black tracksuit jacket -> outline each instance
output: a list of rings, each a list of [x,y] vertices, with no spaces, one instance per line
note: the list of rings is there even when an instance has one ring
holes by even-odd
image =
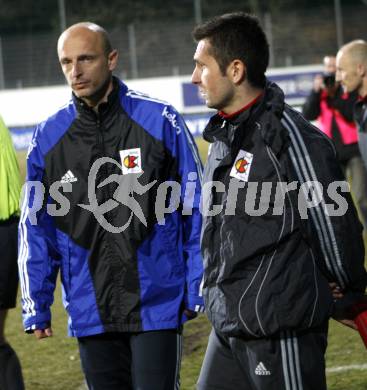
[[[211,143],[204,173],[204,201],[207,211],[204,217],[201,245],[205,268],[204,295],[206,310],[215,329],[224,335],[254,338],[270,336],[284,330],[304,330],[322,326],[333,313],[334,305],[329,282],[336,282],[346,294],[363,293],[366,287],[366,272],[364,268],[364,247],[361,233],[362,229],[349,193],[340,191],[340,186],[345,189],[345,180],[337,162],[334,148],[330,140],[285,103],[283,93],[277,85],[268,82],[261,100],[253,106],[232,120],[225,120],[218,114],[212,117],[204,133],[204,138]],[[306,209],[305,202],[310,201],[308,187],[321,188],[320,198],[314,198],[314,206]],[[289,191],[278,191],[280,182],[290,187]],[[237,203],[233,203],[233,188],[238,188]]]

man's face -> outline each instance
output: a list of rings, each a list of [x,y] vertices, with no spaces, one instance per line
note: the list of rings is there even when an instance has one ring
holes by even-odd
[[[78,28],[69,32],[60,38],[58,46],[58,51],[59,61],[66,79],[75,94],[92,106],[97,105],[103,96],[107,85],[111,77],[111,71],[115,68],[117,59],[117,53],[113,50],[108,56],[105,52],[101,35],[86,28]]]
[[[226,109],[231,106],[234,96],[234,85],[227,76],[222,74],[219,65],[213,56],[209,54],[210,52],[210,43],[206,38],[198,42],[196,51],[194,55],[195,67],[192,76],[192,83],[198,86],[201,94],[204,99],[207,106],[227,113]]]
[[[333,56],[326,56],[323,61],[324,67],[324,73],[329,73],[329,74],[337,72],[336,71],[336,58]]]
[[[336,58],[336,69],[337,67],[336,76],[336,80],[340,82],[346,92],[359,91],[362,86],[363,79],[362,78],[358,71],[358,64],[353,60],[348,52],[339,51]]]

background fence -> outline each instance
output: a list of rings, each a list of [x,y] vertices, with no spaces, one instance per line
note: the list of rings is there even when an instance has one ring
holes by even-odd
[[[346,2],[341,8],[339,30],[333,2],[329,1],[329,5],[305,10],[290,9],[286,12],[266,13],[260,18],[265,29],[271,46],[271,67],[314,64],[320,63],[324,55],[335,53],[338,48],[338,37],[341,28],[343,42],[359,38],[367,39],[367,2],[352,6]],[[193,18],[169,18],[139,22],[135,19],[130,24],[116,25],[112,20],[109,25],[103,25],[110,33],[114,46],[119,49],[120,59],[117,72],[123,79],[191,74],[193,67],[192,57],[196,47],[190,35],[195,24]],[[0,36],[0,89],[63,84],[64,80],[57,60],[56,43],[60,31],[45,33],[33,33],[13,35],[8,33]],[[239,0],[237,9],[241,9]]]

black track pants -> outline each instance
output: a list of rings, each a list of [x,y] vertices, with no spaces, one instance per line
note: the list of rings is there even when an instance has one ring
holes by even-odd
[[[90,390],[172,390],[179,389],[179,373],[181,358],[181,342],[182,336],[180,330],[161,330],[138,333],[108,333],[94,336],[78,338],[79,347],[82,366],[88,386]]]
[[[5,343],[5,344],[0,345],[0,390],[24,390],[24,386],[22,373],[20,364],[18,358],[16,354],[9,344]]]
[[[327,344],[327,327],[325,326],[322,330],[309,332],[297,332],[291,331],[283,332],[277,337],[252,340],[244,340],[240,338],[224,337],[212,330],[210,335],[206,353],[198,382],[197,390],[270,390],[274,389],[285,390],[326,390],[325,363],[324,356]]]

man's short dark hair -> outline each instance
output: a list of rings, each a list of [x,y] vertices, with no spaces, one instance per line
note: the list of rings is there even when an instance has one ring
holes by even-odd
[[[221,72],[224,75],[228,66],[233,60],[238,59],[246,65],[248,82],[255,87],[263,87],[265,84],[265,72],[268,66],[269,60],[269,45],[264,32],[260,25],[259,21],[255,16],[240,12],[235,12],[218,16],[196,27],[193,31],[193,37],[197,42],[203,39],[207,39],[211,46],[211,55],[215,58],[219,65]]]

